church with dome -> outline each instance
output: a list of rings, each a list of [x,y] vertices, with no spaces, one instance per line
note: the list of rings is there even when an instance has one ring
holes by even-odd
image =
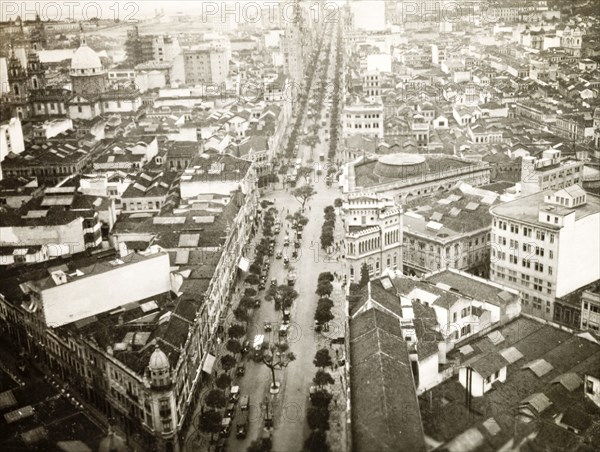
[[[26,51],[26,65],[23,64],[23,59],[17,57],[13,48],[8,61],[8,80],[10,92],[2,100],[11,107],[12,115],[22,120],[41,120],[54,118],[67,117],[73,120],[92,120],[105,115],[121,114],[128,115],[136,114],[142,105],[140,93],[135,87],[109,84],[107,71],[97,53],[87,45],[85,37],[82,37],[80,46],[73,54],[69,70],[69,76],[71,83],[71,90],[56,86],[48,86],[45,75],[45,69],[40,61],[37,53],[41,48],[41,42],[31,42]]]
[[[103,115],[119,113],[124,114],[137,112],[142,105],[139,91],[135,88],[118,86],[108,87],[108,74],[96,52],[87,45],[83,38],[81,44],[73,56],[69,71],[72,88],[71,96],[68,102],[68,116],[74,120],[90,120]]]

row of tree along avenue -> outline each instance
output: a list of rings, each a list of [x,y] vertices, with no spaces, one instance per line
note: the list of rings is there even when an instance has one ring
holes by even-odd
[[[334,244],[334,240],[335,222],[336,218],[335,209],[333,206],[327,206],[324,210],[324,216],[325,220],[323,224],[322,229],[320,240],[322,249],[327,250],[331,249],[332,245]]]
[[[311,431],[308,437],[305,441],[304,450],[314,452],[326,452],[330,450],[327,440],[326,432],[329,428],[330,406],[333,397],[328,387],[334,384],[334,380],[331,374],[325,370],[333,367],[333,362],[328,349],[324,348],[317,351],[314,358],[313,363],[318,369],[315,374],[309,393],[310,399],[310,405],[307,410],[307,422]]]

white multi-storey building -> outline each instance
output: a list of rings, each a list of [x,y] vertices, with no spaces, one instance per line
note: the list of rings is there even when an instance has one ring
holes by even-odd
[[[344,137],[359,134],[373,136],[380,138],[384,138],[384,108],[382,102],[371,102],[361,101],[345,106],[343,111],[342,118]]]
[[[345,233],[346,255],[348,266],[348,277],[350,281],[359,281],[362,265],[366,263],[369,269],[369,274],[374,277],[380,276],[383,270],[387,268],[402,271],[402,208],[395,204],[393,200],[376,194],[351,194],[343,206],[345,217]]]
[[[542,158],[537,158],[529,156],[523,157],[522,161],[521,176],[521,187],[523,195],[527,195],[548,189],[560,189],[575,184],[583,184],[583,174],[584,162],[569,158],[562,158],[559,150],[552,149],[543,152]]]
[[[523,312],[548,320],[553,320],[554,298],[563,296],[600,278],[600,262],[598,258],[600,250],[600,198],[587,193],[578,184],[557,191],[547,190],[490,208],[493,220],[492,233],[491,280],[522,291]]]

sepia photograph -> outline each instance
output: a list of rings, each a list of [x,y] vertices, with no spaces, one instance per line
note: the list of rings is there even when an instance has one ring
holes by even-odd
[[[0,452],[592,452],[600,450],[600,0],[0,0]]]

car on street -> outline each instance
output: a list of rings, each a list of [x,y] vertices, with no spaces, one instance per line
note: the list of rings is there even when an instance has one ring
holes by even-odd
[[[245,395],[240,398],[240,406],[241,410],[248,410],[249,404],[249,396],[247,395]]]
[[[261,305],[261,299],[257,297],[255,300],[254,305],[254,307],[260,307]]]
[[[271,279],[270,283],[271,287],[276,287],[277,285],[277,280],[273,278],[274,279]]]
[[[268,332],[272,330],[272,326],[271,322],[267,321],[264,321],[264,331]]]
[[[245,367],[242,363],[241,365],[238,365],[236,369],[236,375],[241,377],[245,375]]]
[[[259,290],[264,290],[265,288],[265,282],[263,281],[261,281],[258,286]]]
[[[233,418],[235,414],[236,408],[236,407],[235,403],[231,402],[227,405],[225,413],[226,418],[227,417]]]
[[[243,343],[242,348],[242,354],[243,354],[247,353],[250,349],[250,342],[249,340],[245,340]]]
[[[246,438],[248,429],[248,411],[240,411],[236,425],[236,439],[242,439]]]
[[[290,321],[291,316],[290,314],[290,310],[286,308],[285,310],[284,308],[282,312],[283,316],[283,323],[289,323]]]
[[[229,436],[231,429],[231,419],[230,417],[226,417],[222,419],[221,426],[220,437],[225,438]]]
[[[282,250],[278,250],[276,254],[276,259],[281,259],[283,257],[283,253]]]
[[[235,403],[239,400],[240,394],[240,390],[239,386],[232,386],[230,389],[230,402]]]

